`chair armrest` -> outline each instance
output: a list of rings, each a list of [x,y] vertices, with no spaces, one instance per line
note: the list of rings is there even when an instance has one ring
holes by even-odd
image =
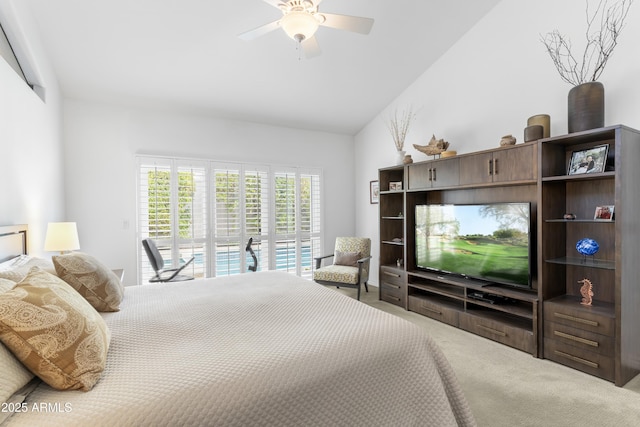
[[[368,262],[372,257],[373,256],[368,256],[357,260],[358,268],[358,279],[359,283],[366,283],[368,280],[368,270],[366,275],[362,274],[365,267],[364,264]]]
[[[360,263],[361,264],[371,259],[372,257],[373,256],[369,256],[362,258],[358,260],[357,259],[357,263]]]
[[[175,269],[165,270],[166,271],[173,271],[173,275],[172,273],[169,278],[165,279],[168,281],[172,280],[175,277],[186,267],[194,260],[194,257],[191,257],[186,263]]]
[[[321,267],[321,263],[323,259],[329,258],[334,256],[334,254],[329,254],[331,255],[327,255],[318,257],[314,257],[315,263],[315,268],[318,269]]]

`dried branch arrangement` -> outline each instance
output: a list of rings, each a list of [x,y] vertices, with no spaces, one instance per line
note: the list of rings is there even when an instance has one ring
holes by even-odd
[[[397,150],[399,151],[403,150],[406,135],[411,123],[415,118],[415,114],[411,106],[407,109],[399,113],[397,109],[389,117],[386,124],[393,138]]]
[[[609,59],[618,43],[618,38],[624,26],[624,23],[633,0],[620,0],[609,6],[607,0],[600,0],[593,14],[589,10],[589,1],[587,0],[586,13],[587,26],[586,33],[586,46],[581,59],[574,56],[570,39],[561,33],[557,29],[541,38],[562,80],[574,86],[591,81],[596,81],[602,73]]]

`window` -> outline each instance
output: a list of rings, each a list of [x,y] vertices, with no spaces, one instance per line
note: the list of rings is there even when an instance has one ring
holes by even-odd
[[[0,24],[0,57],[4,58],[7,62],[22,79],[28,84],[29,84],[21,66],[7,37],[5,32]]]
[[[224,276],[246,272],[254,260],[245,249],[248,239],[252,238],[252,248],[258,260],[258,270],[276,269],[311,278],[312,257],[318,256],[321,245],[321,211],[320,192],[321,174],[319,170],[307,170],[260,165],[194,161],[166,158],[138,157],[138,202],[139,240],[149,237],[155,239],[167,266],[176,267],[193,256],[195,260],[187,269],[196,277]],[[140,244],[139,280],[144,284],[154,274]]]

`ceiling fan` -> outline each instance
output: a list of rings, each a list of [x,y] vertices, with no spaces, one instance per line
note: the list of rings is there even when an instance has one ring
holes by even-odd
[[[368,18],[318,12],[318,6],[322,0],[262,0],[279,9],[283,14],[282,18],[239,35],[240,39],[251,40],[282,27],[287,35],[299,43],[306,58],[317,56],[321,53],[315,34],[319,26],[323,26],[365,34],[369,33],[375,20]]]

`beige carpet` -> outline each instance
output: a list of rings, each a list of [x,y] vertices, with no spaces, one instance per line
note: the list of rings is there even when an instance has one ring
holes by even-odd
[[[535,358],[528,354],[463,331],[378,300],[378,288],[370,286],[368,294],[363,291],[361,299],[366,304],[401,317],[425,329],[438,343],[456,372],[479,426],[485,427],[542,426],[616,426],[640,426],[640,375],[621,388],[616,387],[611,383],[582,373],[547,360]],[[338,291],[355,298],[355,289],[341,289]]]

